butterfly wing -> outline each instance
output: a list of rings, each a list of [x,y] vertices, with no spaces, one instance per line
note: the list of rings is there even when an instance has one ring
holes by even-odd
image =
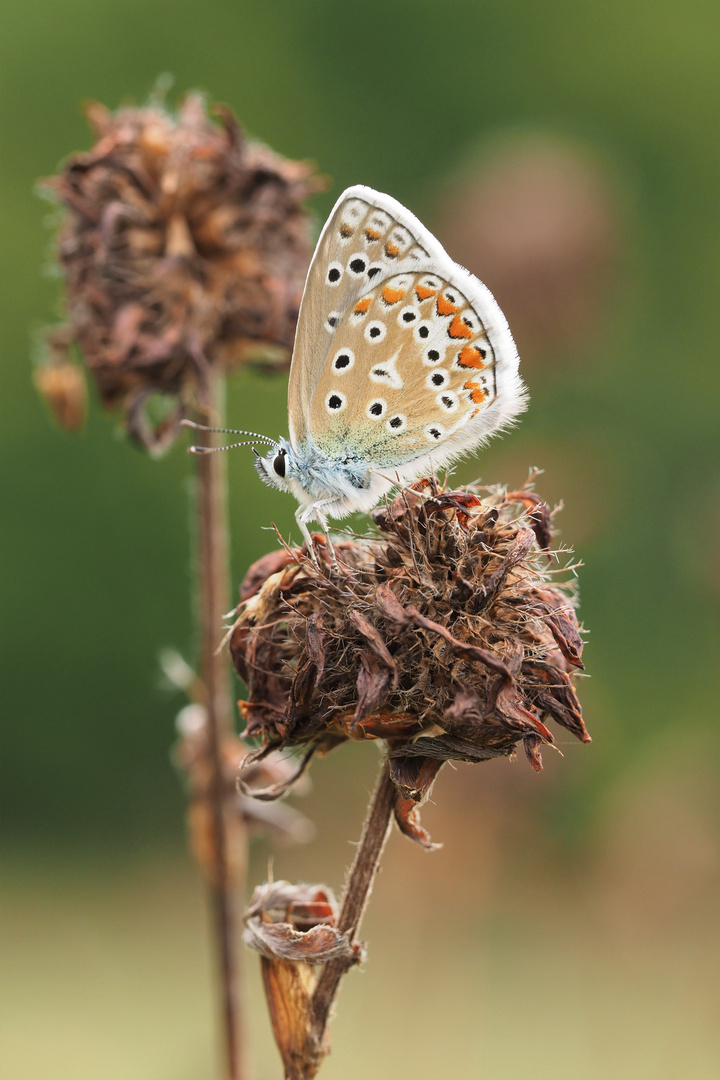
[[[402,268],[426,261],[442,248],[414,217],[395,200],[362,185],[357,185],[343,192],[332,211],[318,241],[309,270],[301,303],[289,381],[289,418],[291,439],[295,445],[305,440],[308,430],[311,398],[326,364],[342,320],[370,285],[376,285]],[[433,250],[421,245],[416,238],[421,231],[426,235]]]
[[[451,259],[430,232],[395,199],[359,185],[343,193],[322,233],[309,273],[302,304],[290,380],[289,405],[291,439],[295,443],[309,439],[330,458],[354,457],[408,478],[474,447],[512,420],[525,406],[525,393],[518,374],[518,356],[504,316],[486,287]]]

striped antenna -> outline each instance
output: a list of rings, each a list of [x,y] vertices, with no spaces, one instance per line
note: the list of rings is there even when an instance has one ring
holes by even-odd
[[[196,454],[207,454],[226,450],[242,446],[254,446],[254,442],[250,441],[243,441],[231,444],[215,447],[192,446],[188,447],[188,453]]]
[[[207,432],[238,434],[247,435],[251,436],[253,441],[261,441],[271,445],[278,446],[278,442],[267,436],[252,432],[239,429],[232,429],[206,426],[187,419],[180,420],[181,426],[195,430]],[[213,449],[226,449],[241,445],[252,445],[249,443],[237,443],[227,447],[219,447]]]

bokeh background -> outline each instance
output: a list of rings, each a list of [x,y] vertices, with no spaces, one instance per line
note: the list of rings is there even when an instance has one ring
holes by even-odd
[[[371,943],[367,968],[346,981],[324,1078],[376,1076],[702,1080],[720,1069],[720,822],[717,669],[720,536],[718,444],[720,233],[720,7],[698,0],[434,2],[244,0],[4,0],[1,42],[0,270],[0,479],[4,945],[3,1066],[8,1080],[182,1080],[211,1075],[215,1058],[212,969],[202,889],[184,854],[183,794],[168,757],[181,697],[162,688],[157,655],[167,645],[191,656],[189,465],[182,446],[154,462],[123,441],[112,418],[93,406],[83,435],[56,430],[31,386],[33,339],[59,316],[60,284],[48,274],[50,232],[33,184],[90,141],[79,102],[142,103],[163,71],[176,77],[168,102],[195,88],[232,105],[249,132],[288,156],[314,159],[332,183],[313,205],[319,223],[343,187],[361,181],[396,195],[494,290],[515,331],[533,404],[518,429],[457,470],[458,479],[520,484],[531,465],[545,469],[537,487],[553,504],[563,500],[562,537],[581,558],[581,614],[590,633],[582,695],[592,746],[560,738],[564,759],[549,754],[539,777],[520,760],[444,769],[423,819],[444,849],[429,856],[394,836],[362,935]],[[346,747],[313,768],[313,789],[298,805],[317,822],[316,840],[304,848],[274,850],[265,840],[254,846],[250,880],[261,881],[272,853],[276,876],[341,884],[378,760],[374,747]],[[293,500],[259,485],[244,450],[229,457],[234,579],[274,542],[264,524],[291,531]],[[285,383],[244,374],[232,380],[228,419],[273,434],[286,432]],[[255,957],[247,956],[252,1039],[259,1080],[280,1074],[260,996]]]

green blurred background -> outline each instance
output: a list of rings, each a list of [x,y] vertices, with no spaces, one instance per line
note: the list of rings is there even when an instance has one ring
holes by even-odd
[[[56,430],[31,386],[31,341],[60,314],[61,285],[49,275],[48,209],[32,190],[68,153],[91,145],[79,102],[144,102],[161,72],[176,77],[170,101],[192,88],[233,106],[248,131],[290,157],[312,158],[332,183],[312,206],[319,223],[343,187],[360,181],[391,193],[412,209],[493,288],[515,331],[533,404],[518,429],[457,470],[459,479],[519,484],[533,464],[546,470],[537,487],[553,504],[563,499],[562,537],[581,557],[581,615],[591,632],[582,698],[593,745],[566,740],[538,778],[520,761],[444,770],[423,820],[445,847],[430,857],[394,836],[365,928],[371,960],[343,991],[326,1080],[390,1076],[698,1080],[719,1075],[720,824],[717,668],[720,537],[718,446],[720,231],[720,7],[704,2],[526,0],[431,2],[108,0],[4,0],[0,52],[1,373],[0,414],[3,880],[6,899],[3,1066],[9,1080],[183,1080],[212,1074],[214,1031],[211,961],[201,887],[184,856],[183,794],[168,759],[181,697],[162,689],[156,655],[166,645],[192,656],[189,465],[182,445],[155,463],[124,441],[114,420],[94,406],[82,437]],[[341,883],[377,762],[373,747],[351,747],[314,766],[313,791],[298,804],[318,825],[312,845],[275,852],[275,876]],[[229,457],[234,579],[274,542],[263,523],[291,531],[293,500],[260,485],[243,450]],[[242,374],[229,389],[229,421],[276,435],[286,431],[285,383]],[[252,956],[247,960],[257,1078],[279,1076]],[[262,880],[271,847],[255,845],[250,880]]]

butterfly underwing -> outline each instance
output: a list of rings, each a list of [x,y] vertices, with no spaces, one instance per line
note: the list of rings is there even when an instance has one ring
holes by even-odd
[[[391,197],[359,184],[346,190],[335,205],[317,243],[303,294],[290,372],[288,404],[289,439],[262,440],[272,447],[266,456],[257,456],[256,467],[264,482],[295,495],[299,504],[296,518],[311,551],[308,523],[317,520],[327,532],[327,520],[371,509],[390,488],[447,465],[512,423],[526,406],[526,392],[518,373],[519,358],[507,322],[489,290],[473,275],[452,260],[434,236],[407,209]]]

